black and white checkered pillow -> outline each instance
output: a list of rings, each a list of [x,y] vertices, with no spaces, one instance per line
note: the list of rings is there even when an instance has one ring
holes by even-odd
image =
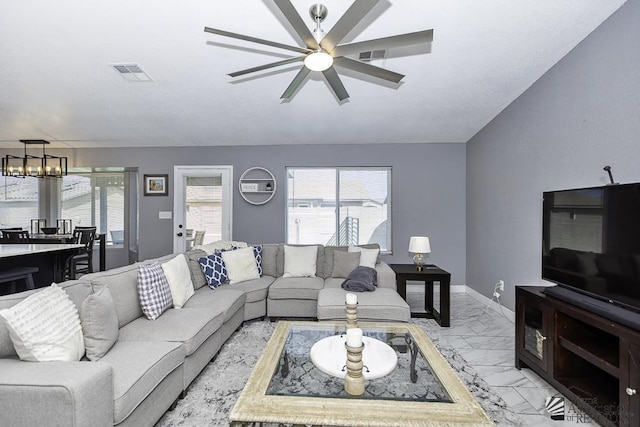
[[[173,306],[173,302],[169,285],[161,265],[156,262],[151,264],[138,266],[137,284],[137,288],[141,306],[143,312],[148,319],[153,320],[157,319],[165,310]]]

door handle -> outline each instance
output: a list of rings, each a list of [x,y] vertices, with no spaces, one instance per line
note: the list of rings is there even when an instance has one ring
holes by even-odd
[[[177,233],[178,238],[179,237],[182,237],[184,235],[182,234],[184,233],[181,232]]]

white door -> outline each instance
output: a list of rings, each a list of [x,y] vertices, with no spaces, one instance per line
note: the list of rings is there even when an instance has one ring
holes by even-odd
[[[174,252],[183,252],[198,244],[204,244],[220,240],[232,240],[232,188],[233,166],[174,166]]]

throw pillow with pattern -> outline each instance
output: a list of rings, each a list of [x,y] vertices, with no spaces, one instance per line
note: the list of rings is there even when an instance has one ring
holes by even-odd
[[[199,263],[204,274],[207,283],[210,288],[215,289],[220,285],[228,281],[228,274],[221,255],[223,251],[218,251],[206,257],[199,258]]]
[[[138,265],[137,288],[141,307],[143,312],[148,319],[153,320],[157,319],[162,313],[173,305],[170,287],[160,263],[155,262],[151,264]]]
[[[257,265],[259,275],[261,278],[263,274],[262,263],[262,259],[263,245],[255,245],[254,247],[253,245],[253,250]]]

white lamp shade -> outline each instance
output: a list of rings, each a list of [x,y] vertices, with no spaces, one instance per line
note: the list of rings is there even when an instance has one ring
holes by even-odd
[[[409,247],[408,251],[412,253],[419,253],[423,254],[430,253],[431,251],[429,238],[422,236],[411,236],[410,239]]]

